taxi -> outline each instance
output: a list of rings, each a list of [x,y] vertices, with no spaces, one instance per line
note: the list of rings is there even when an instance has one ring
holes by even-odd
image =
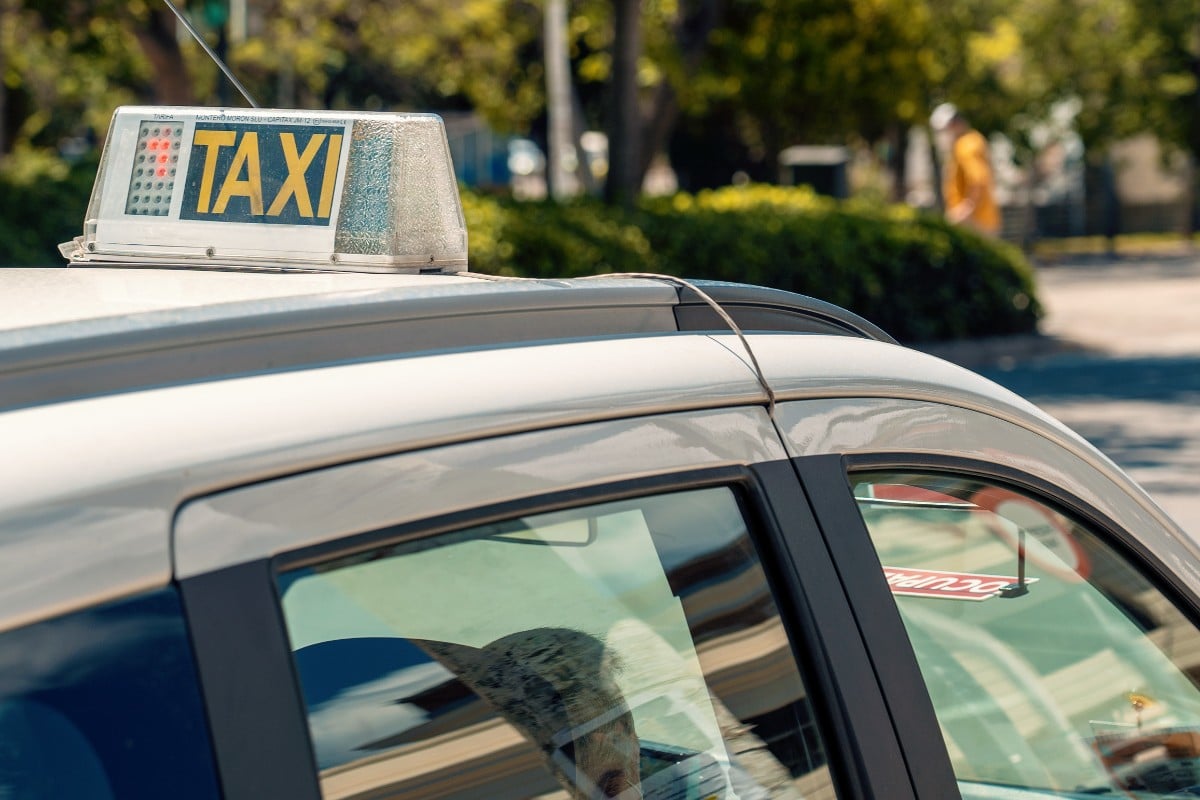
[[[466,230],[441,120],[429,115],[130,107],[116,111],[81,236],[62,247],[68,266],[0,270],[0,796],[15,798],[287,798],[577,798],[991,800],[1200,796],[1200,549],[1111,461],[1039,409],[975,374],[899,345],[869,322],[825,302],[766,288],[645,275],[531,281],[469,272]]]

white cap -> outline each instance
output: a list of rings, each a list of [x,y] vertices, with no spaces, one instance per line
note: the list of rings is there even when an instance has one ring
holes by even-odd
[[[938,105],[931,114],[930,121],[931,127],[936,131],[945,130],[958,115],[958,110],[953,104],[948,102]]]

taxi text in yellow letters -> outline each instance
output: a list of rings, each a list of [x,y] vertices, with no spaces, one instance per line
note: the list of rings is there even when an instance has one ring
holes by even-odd
[[[181,215],[184,219],[300,225],[329,225],[344,135],[343,126],[212,123],[197,122],[194,134]]]

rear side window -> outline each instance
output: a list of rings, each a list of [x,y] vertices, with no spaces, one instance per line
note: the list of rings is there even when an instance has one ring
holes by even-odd
[[[859,507],[875,545],[926,682],[964,800],[1107,797],[1150,799],[1200,796],[1200,632],[1133,562],[1105,541],[1101,535],[1032,494],[970,477],[943,473],[860,473],[852,476]]]
[[[736,495],[725,487],[617,502],[518,519],[384,547],[288,571],[280,576],[284,610],[305,701],[325,798],[703,798],[834,797],[824,751],[786,633]]]
[[[175,590],[164,590],[0,634],[0,799],[17,800],[180,798],[214,798],[219,796],[191,652]]]

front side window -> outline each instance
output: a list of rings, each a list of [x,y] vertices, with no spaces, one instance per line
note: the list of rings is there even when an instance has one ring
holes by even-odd
[[[856,497],[920,664],[964,799],[1074,797],[1182,798],[1200,796],[1200,633],[1137,568],[1093,531],[1028,493],[953,474],[891,473],[852,474]]]
[[[780,617],[734,491],[717,487],[517,519],[385,546],[283,571],[278,582],[325,797],[660,798],[833,797],[823,749]]]
[[[0,798],[7,800],[59,800],[63,798],[209,800],[218,796],[210,742],[181,605],[174,589],[164,589],[0,634]]]

